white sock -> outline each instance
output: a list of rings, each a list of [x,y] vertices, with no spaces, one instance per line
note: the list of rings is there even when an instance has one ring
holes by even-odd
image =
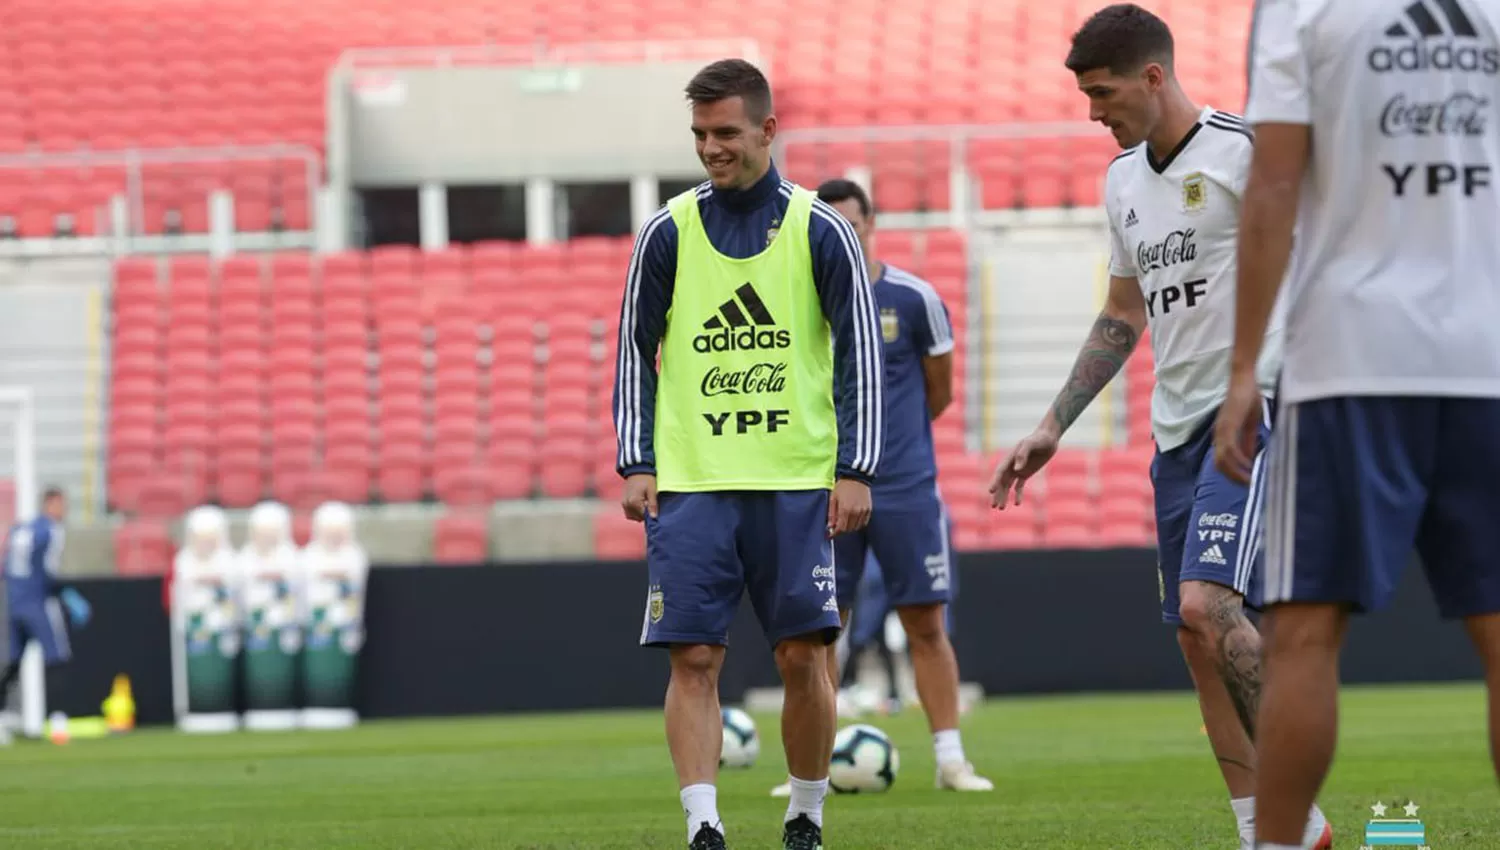
[[[1231,798],[1230,803],[1237,820],[1239,833],[1247,843],[1253,845],[1254,841],[1254,828],[1255,796],[1239,798]]]
[[[934,736],[934,745],[936,760],[939,765],[954,763],[965,763],[965,757],[959,729],[949,729],[936,732]]]
[[[1319,808],[1315,803],[1310,811],[1308,823],[1304,835],[1304,843],[1309,844],[1316,841],[1320,837],[1324,827],[1327,823],[1326,818]]]
[[[784,822],[788,822],[805,813],[817,826],[822,827],[823,804],[828,790],[828,779],[814,780],[803,780],[790,776],[790,799]]]
[[[711,784],[701,783],[683,787],[680,792],[680,799],[687,818],[688,839],[689,843],[705,823],[722,832],[723,828],[717,808],[717,788]]]

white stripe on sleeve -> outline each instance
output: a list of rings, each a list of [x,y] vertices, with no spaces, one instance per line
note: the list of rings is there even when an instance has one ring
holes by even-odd
[[[838,235],[854,273],[853,289],[850,300],[855,351],[857,400],[855,449],[851,465],[857,471],[872,476],[877,472],[884,441],[883,425],[884,399],[878,316],[868,272],[857,238],[849,221],[822,200],[814,200],[812,212],[831,225]]]
[[[619,334],[617,361],[617,384],[616,433],[618,445],[617,464],[621,469],[643,462],[644,450],[641,431],[643,418],[641,407],[641,369],[647,368],[634,341],[639,321],[638,303],[640,295],[643,260],[650,239],[672,215],[669,208],[663,207],[644,224],[636,240],[628,271]]]
[[[929,282],[898,268],[886,266],[886,281],[915,291],[922,297],[932,344],[926,355],[933,357],[948,353],[954,349],[954,339],[951,323],[941,298]]]

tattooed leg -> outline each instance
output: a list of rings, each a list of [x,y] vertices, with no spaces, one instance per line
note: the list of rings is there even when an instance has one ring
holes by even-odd
[[[1259,633],[1245,616],[1241,597],[1229,588],[1208,582],[1186,581],[1181,584],[1181,613],[1183,624],[1177,635],[1196,687],[1206,731],[1232,798],[1252,796],[1255,776],[1254,721],[1260,694]]]

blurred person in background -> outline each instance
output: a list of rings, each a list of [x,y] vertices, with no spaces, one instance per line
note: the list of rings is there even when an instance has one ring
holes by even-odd
[[[703,67],[686,87],[698,155],[710,180],[672,199],[644,225],[637,239],[623,298],[615,405],[619,473],[625,478],[624,512],[646,526],[649,585],[640,643],[669,649],[670,679],[665,702],[666,727],[692,850],[717,850],[726,846],[715,786],[722,741],[718,683],[730,623],[746,590],[773,651],[785,690],[781,728],[791,787],[782,829],[785,850],[820,850],[829,765],[836,726],[834,686],[826,671],[840,629],[831,538],[863,528],[871,512],[870,490],[884,446],[884,399],[878,315],[855,233],[847,221],[810,191],[781,178],[770,158],[777,127],[768,81],[754,65],[734,58]]]
[[[896,609],[907,638],[917,690],[933,735],[937,768],[935,786],[946,790],[990,791],[994,784],[977,775],[965,756],[959,729],[959,670],[944,618],[951,596],[952,558],[946,511],[938,487],[932,422],[951,405],[954,339],[948,309],[930,283],[879,260],[874,251],[875,210],[866,192],[851,180],[833,179],[820,185],[817,196],[849,221],[859,241],[860,261],[866,266],[879,312],[884,365],[886,440],[879,477],[873,486],[873,513],[866,528],[835,538],[836,587],[841,620],[847,624],[869,554],[878,559],[890,604]],[[829,653],[829,679],[840,682],[836,653]],[[771,790],[776,797],[789,793],[788,785]]]
[[[0,710],[8,704],[11,688],[19,677],[24,652],[33,639],[40,644],[50,677],[58,675],[60,667],[72,659],[72,652],[64,608],[74,627],[84,627],[91,617],[91,606],[76,589],[61,582],[58,576],[65,540],[64,523],[67,511],[67,498],[59,488],[49,488],[42,497],[40,514],[32,520],[15,524],[7,536],[4,559],[9,636],[8,663],[0,677]],[[0,723],[0,734],[5,734],[4,723]]]

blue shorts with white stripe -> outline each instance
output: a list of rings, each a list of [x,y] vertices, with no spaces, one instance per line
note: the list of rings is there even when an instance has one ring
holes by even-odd
[[[1453,618],[1500,612],[1500,424],[1500,399],[1366,396],[1326,398],[1283,406],[1269,453],[1265,509],[1264,606],[1288,601],[1342,603],[1356,612],[1376,612],[1389,604],[1415,548],[1442,617]]]
[[[1264,485],[1264,448],[1270,433],[1271,404],[1268,400],[1264,405],[1258,448],[1248,488],[1220,474],[1214,463],[1213,430],[1218,411],[1211,414],[1188,442],[1165,452],[1158,451],[1151,465],[1158,539],[1158,569],[1163,622],[1180,625],[1180,582],[1205,581],[1230,588],[1250,598],[1257,581],[1256,557],[1259,549],[1262,492]]]

